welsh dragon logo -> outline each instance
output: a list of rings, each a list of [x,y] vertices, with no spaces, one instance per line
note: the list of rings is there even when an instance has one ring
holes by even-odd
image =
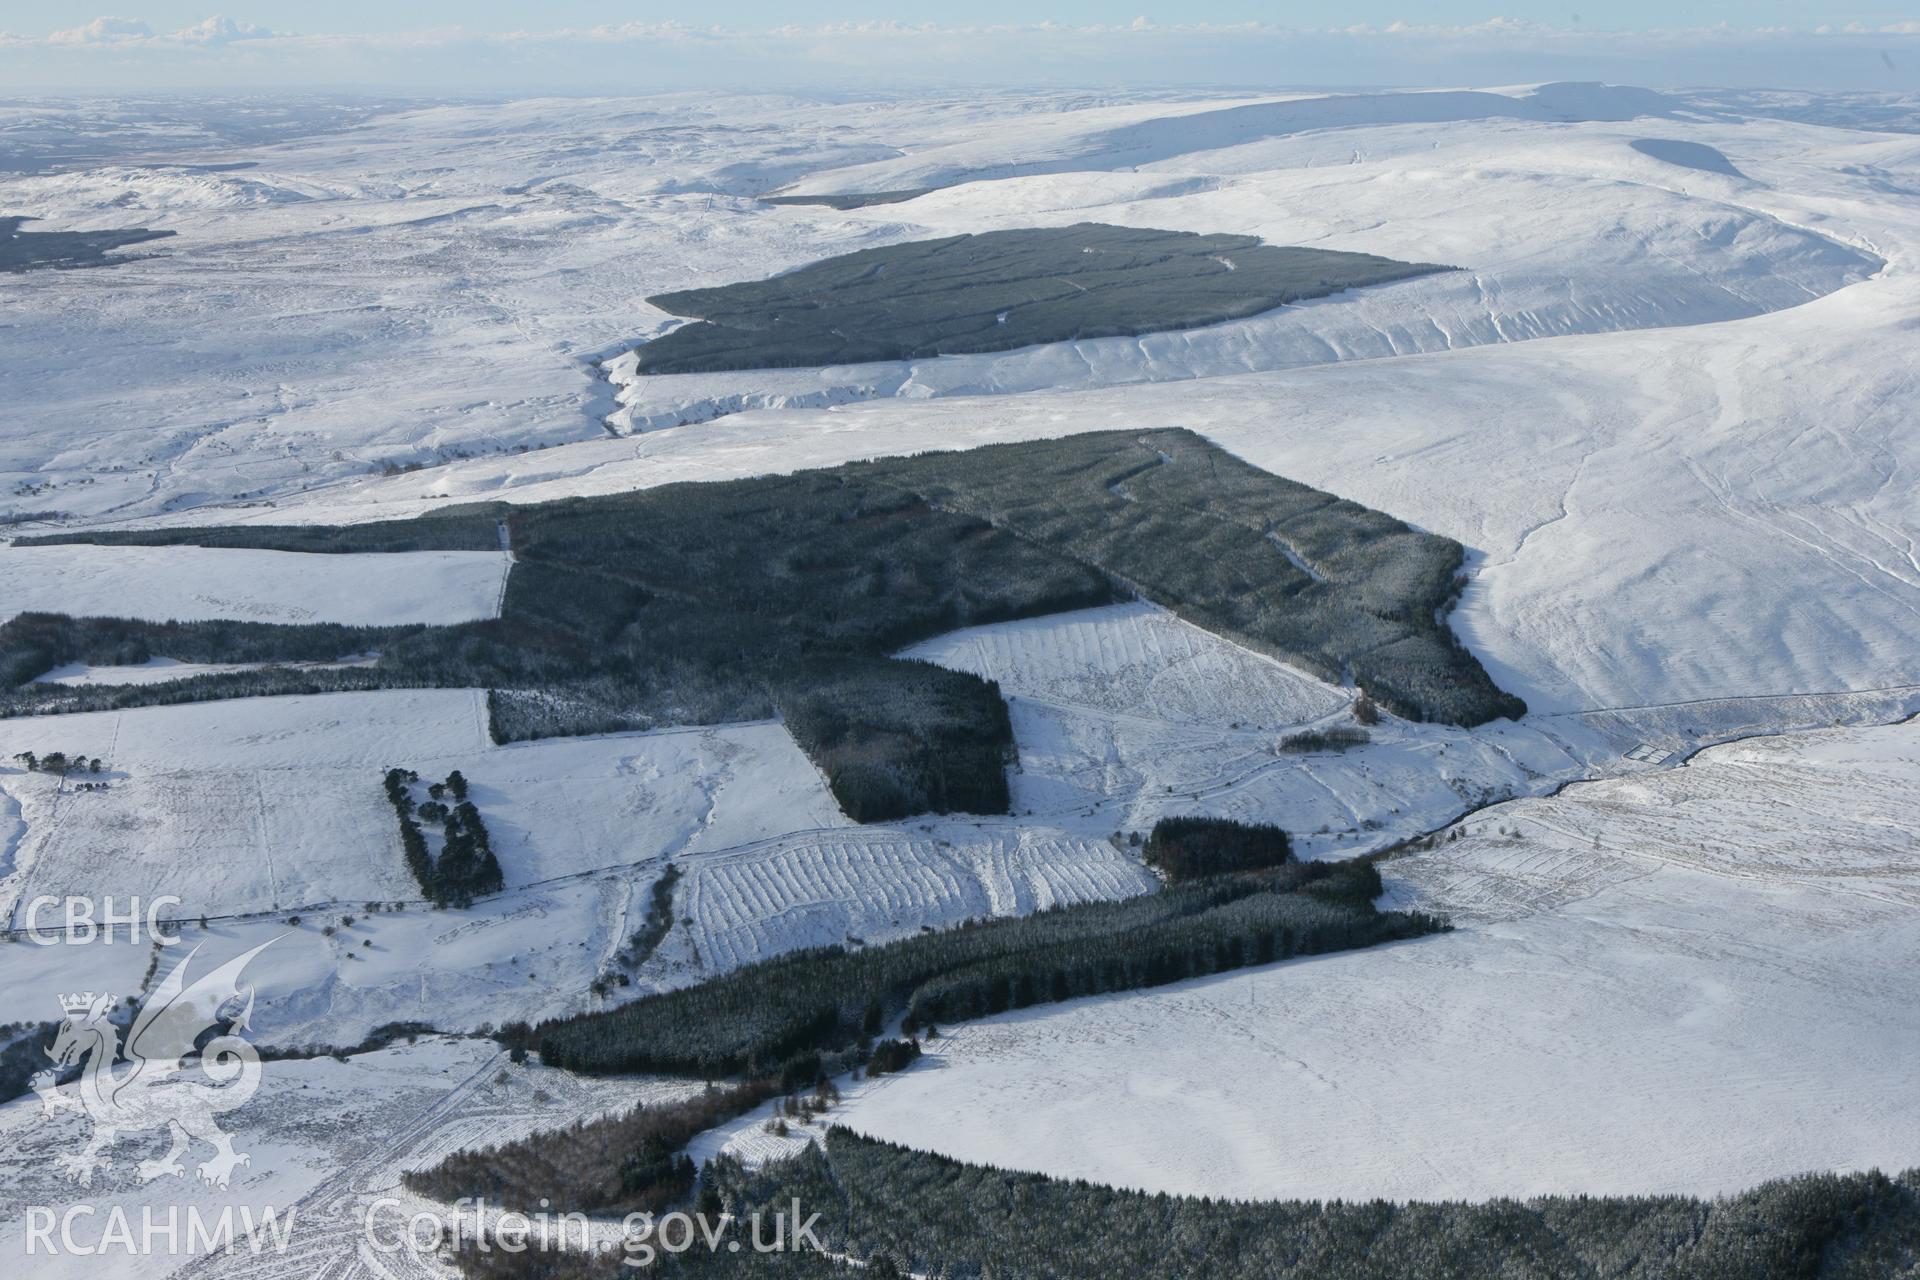
[[[66,1017],[48,1053],[57,1068],[37,1074],[31,1082],[49,1115],[62,1110],[82,1111],[93,1123],[93,1136],[81,1151],[60,1157],[60,1164],[74,1182],[90,1186],[95,1171],[111,1168],[112,1160],[102,1153],[123,1134],[164,1128],[170,1133],[171,1147],[161,1158],[140,1161],[135,1169],[141,1182],[184,1173],[180,1161],[195,1138],[215,1148],[213,1157],[198,1165],[198,1176],[213,1186],[226,1187],[235,1168],[249,1163],[215,1117],[244,1105],[257,1091],[262,1067],[256,1049],[239,1034],[247,1029],[253,1005],[253,987],[239,988],[240,973],[273,939],[187,984],[187,974],[199,945],[171,970],[132,1018],[123,1048],[112,995],[89,992],[60,998]],[[70,1088],[57,1087],[57,1072],[84,1062],[78,1081]],[[184,1061],[198,1045],[197,1074]],[[204,1035],[227,1023],[226,1031],[203,1041]]]

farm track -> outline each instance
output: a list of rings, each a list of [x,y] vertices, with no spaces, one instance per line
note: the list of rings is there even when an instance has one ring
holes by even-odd
[[[293,1240],[285,1252],[254,1255],[247,1251],[204,1258],[174,1274],[184,1280],[214,1280],[221,1277],[245,1277],[250,1280],[345,1280],[369,1277],[391,1280],[407,1275],[441,1277],[446,1273],[407,1253],[379,1256],[363,1246],[367,1207],[375,1196],[390,1192],[407,1157],[449,1121],[469,1114],[467,1108],[489,1077],[500,1069],[507,1056],[504,1051],[493,1055],[411,1119],[384,1136],[285,1209],[294,1215]]]

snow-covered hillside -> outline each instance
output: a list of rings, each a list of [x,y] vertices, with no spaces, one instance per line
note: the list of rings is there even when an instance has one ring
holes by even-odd
[[[160,257],[93,272],[17,277],[21,307],[52,307],[0,375],[36,415],[0,437],[18,509],[132,513],[184,507],[172,520],[305,522],[407,515],[462,498],[529,500],[1118,425],[1189,425],[1257,463],[1458,538],[1476,553],[1473,581],[1454,624],[1505,684],[1543,712],[1920,683],[1910,638],[1919,615],[1913,439],[1900,425],[1917,227],[1907,198],[1920,157],[1910,137],[1738,115],[1737,103],[1554,90],[1550,125],[1536,92],[1464,95],[1442,123],[1404,118],[1408,95],[1374,95],[1328,126],[1297,101],[1235,117],[1247,103],[1107,103],[1081,114],[1036,100],[840,109],[773,102],[531,103],[385,116],[344,143],[323,137],[262,151],[228,174],[88,170],[5,182],[6,199],[57,224],[155,222],[211,182],[335,183],[338,198],[211,200]],[[774,271],[834,252],[940,232],[1091,217],[1452,260],[1469,269],[1240,322],[1273,331],[1258,341],[1225,330],[1062,348],[923,362],[903,401],[739,414],[692,429],[610,441],[597,420],[614,405],[590,363],[666,322],[639,301],[644,293]],[[857,185],[843,166],[952,146],[1008,158],[1045,146],[1075,163],[846,213],[737,198],[805,176],[815,190]],[[258,367],[211,369],[122,308],[160,288],[184,296],[207,346],[263,353]],[[1129,158],[1116,173],[1085,140],[1155,120],[1262,120],[1257,130],[1180,124],[1180,145]],[[99,379],[66,354],[105,342],[146,353],[121,367],[102,413]],[[1713,149],[1735,173],[1676,163],[1653,141]],[[506,450],[386,478],[367,470],[464,451]],[[231,264],[233,287],[208,306],[206,254]],[[956,374],[968,360],[1027,371],[1007,382]],[[1293,332],[1311,365],[1265,371]],[[275,506],[223,507],[216,500],[265,485]],[[476,398],[474,378],[511,378],[516,394]],[[1178,384],[1100,385],[1149,377],[1163,355]],[[282,269],[307,251],[330,255],[324,273]],[[767,376],[853,387],[830,370]],[[142,469],[112,470],[165,444]],[[782,148],[759,127],[780,115]],[[468,287],[483,258],[490,290]]]
[[[857,107],[761,99],[538,102],[379,115],[348,134],[220,153],[224,166],[106,166],[0,180],[0,203],[53,229],[146,225],[178,233],[153,255],[102,271],[16,277],[17,351],[0,375],[0,401],[36,406],[0,440],[8,510],[131,515],[284,497],[388,469],[591,439],[615,404],[595,362],[671,322],[642,300],[652,293],[771,273],[841,251],[951,232],[1096,220],[1261,235],[1276,243],[1352,248],[1459,265],[1464,271],[1185,335],[1073,345],[904,367],[725,379],[652,379],[627,387],[616,423],[661,423],[763,403],[830,404],[858,396],[993,393],[1203,376],[1558,334],[1705,322],[1753,315],[1838,289],[1878,267],[1875,246],[1767,209],[1763,184],[1673,166],[1631,148],[1651,133],[1739,155],[1792,153],[1833,141],[1829,131],[1784,123],[1703,123],[1679,100],[1635,90],[1554,85],[1534,90],[1101,105],[1018,97]],[[923,199],[852,212],[761,204],[746,197],[801,178],[808,189],[971,179]],[[932,157],[1037,152],[1051,158],[993,172]],[[109,380],[72,351],[127,351]],[[397,478],[408,497],[440,491],[432,474]],[[870,173],[858,166],[902,159],[927,171]]]
[[[1906,975],[1920,958],[1920,851],[1908,820],[1920,807],[1920,727],[1834,731],[1712,749],[1684,769],[1578,786],[1551,800],[1518,800],[1474,815],[1463,839],[1388,865],[1392,902],[1451,912],[1462,927],[1453,934],[1182,984],[1160,991],[1039,1008],[956,1029],[938,1048],[938,1069],[911,1072],[859,1097],[839,1119],[865,1132],[981,1162],[1160,1190],[1233,1197],[1468,1198],[1560,1192],[1720,1192],[1806,1169],[1906,1168],[1920,1144],[1909,1066],[1920,1049],[1920,1001]]]
[[[803,947],[891,941],[929,927],[1140,894],[1159,886],[1142,861],[1102,837],[1073,834],[1038,823],[943,821],[898,829],[862,827],[799,835],[761,846],[688,861],[690,870],[674,899],[683,927],[669,933],[646,976],[661,985],[675,985]]]
[[[35,899],[57,900],[32,923],[58,928],[62,899],[181,899],[167,914],[191,922],[208,916],[217,935],[256,943],[291,931],[259,964],[270,976],[261,1028],[274,1037],[352,1044],[383,1020],[384,987],[421,1019],[464,1028],[499,1019],[488,1004],[504,986],[536,1014],[581,998],[633,926],[622,923],[668,858],[754,845],[802,828],[829,830],[846,825],[820,777],[782,728],[768,724],[492,746],[486,734],[484,699],[477,691],[432,690],[240,700],[0,722],[0,909],[10,930],[24,930]],[[397,765],[434,780],[461,769],[501,862],[510,893],[467,914],[430,912],[403,861],[396,819],[380,788],[383,771]],[[21,751],[101,759],[102,771],[69,776],[27,772],[12,758]],[[498,976],[463,997],[429,997],[419,983],[427,970],[456,990],[471,966]],[[121,944],[116,984],[137,990],[145,948]],[[557,957],[563,981],[542,983],[535,959],[519,970],[521,949]],[[0,1019],[34,1015],[44,993],[21,986]],[[360,995],[328,995],[316,1006],[308,981]],[[956,913],[929,905],[928,918],[945,922]],[[205,940],[204,928],[192,923],[186,942]],[[569,921],[557,935],[548,916]],[[344,974],[317,976],[339,962]]]
[[[1865,278],[1882,265],[1871,251],[1762,213],[1742,199],[1753,182],[1686,172],[1633,150],[1645,131],[1639,123],[1589,127],[1547,149],[1507,127],[1464,125],[1438,150],[1430,130],[1367,154],[1366,164],[1317,165],[1296,150],[1255,144],[1166,161],[1149,171],[1072,173],[971,184],[849,215],[880,228],[908,221],[930,235],[1084,221],[1258,235],[1271,243],[1366,252],[1458,266],[1457,272],[1357,290],[1204,329],[1029,347],[999,355],[952,356],[906,363],[719,375],[635,376],[631,356],[608,362],[622,408],[611,419],[621,430],[653,429],[755,406],[835,404],[882,394],[918,399],[1166,381],[1428,352],[1570,334],[1710,323],[1791,307]]]
[[[1208,634],[1150,605],[1132,604],[967,629],[916,646],[904,653],[997,680],[1008,699],[1020,757],[1011,777],[1015,812],[1045,815],[1095,833],[1111,829],[1144,832],[1161,816],[1197,813],[1282,825],[1303,856],[1349,856],[1422,835],[1477,805],[1518,795],[1546,793],[1573,779],[1681,760],[1701,747],[1754,732],[1884,720],[1920,710],[1920,686],[1828,697],[1743,699],[1529,716],[1467,730],[1382,716],[1365,744],[1342,750],[1288,751],[1285,739],[1298,732],[1353,726],[1354,689],[1336,687]]]
[[[379,784],[386,767],[408,767],[430,780],[463,771],[511,887],[657,860],[668,853],[730,847],[806,828],[845,824],[818,774],[778,725],[753,725],[492,746],[485,733],[483,701],[475,691],[433,690],[239,700],[0,722],[0,785],[17,801],[28,829],[0,886],[0,910],[18,928],[19,905],[39,895],[175,894],[192,902],[188,914],[228,915],[293,910],[310,904],[420,899],[400,855],[397,823]],[[16,751],[101,758],[104,771],[63,779],[12,765]],[[105,781],[100,791],[79,791],[77,782]]]
[[[1683,99],[1629,86],[1559,83],[1486,91],[1421,91],[1330,95],[1302,93],[1239,101],[1168,104],[1146,113],[1126,108],[1081,111],[1031,123],[995,136],[979,136],[919,149],[906,156],[844,167],[790,185],[785,194],[901,191],[950,186],[969,181],[1084,171],[1124,171],[1156,167],[1184,157],[1267,140],[1317,134],[1339,137],[1364,129],[1369,136],[1402,125],[1455,127],[1481,121],[1523,121],[1535,124],[1619,121],[1665,117],[1686,104]]]
[[[285,623],[323,622],[364,625],[457,622],[496,616],[509,562],[504,553],[435,551],[384,555],[299,553],[195,547],[119,547],[74,545],[0,547],[0,623],[21,612],[35,611],[179,621],[224,620]]]
[[[1248,728],[1283,729],[1345,711],[1352,697],[1302,672],[1235,646],[1152,605],[1135,603],[966,629],[908,648],[898,656],[928,661],[998,681],[1005,694],[1103,711],[1214,726],[1243,721]]]
[[[1468,578],[1449,624],[1530,714],[1468,731],[1386,718],[1348,752],[1282,750],[1288,733],[1353,724],[1357,690],[1311,678],[1138,603],[962,630],[905,653],[997,680],[1011,703],[1013,812],[851,825],[782,724],[734,724],[495,746],[481,689],[395,690],[0,720],[0,911],[16,928],[34,896],[180,896],[185,946],[0,944],[0,1022],[56,1018],[63,991],[144,992],[194,945],[204,961],[261,945],[253,1036],[267,1046],[351,1045],[393,1021],[460,1031],[593,1010],[805,946],[872,944],[974,919],[1154,890],[1129,834],[1192,812],[1282,824],[1306,857],[1346,857],[1461,822],[1462,838],[1387,864],[1391,902],[1451,914],[1457,933],[974,1024],[850,1103],[858,1128],[969,1158],[1133,1185],[1235,1196],[1479,1197],[1552,1191],[1723,1191],[1800,1169],[1920,1164],[1910,1065],[1920,1046],[1920,850],[1920,484],[1920,436],[1910,426],[1920,289],[1920,144],[1886,102],[1548,85],[1493,90],[1244,97],[1047,93],[835,101],[705,95],[354,109],[288,105],[245,134],[159,111],[145,144],[112,151],[119,115],[78,104],[9,105],[7,127],[36,146],[78,113],[112,128],[0,182],[0,212],[47,230],[164,229],[114,266],[8,274],[0,393],[0,515],[11,535],[93,527],[367,523],[478,501],[524,503],[1093,430],[1186,426],[1256,465],[1460,541]],[[768,275],[839,253],[935,236],[1086,221],[1223,233],[1460,267],[1201,330],[876,366],[634,378],[623,353],[674,324],[646,296]],[[356,1201],[438,1150],[664,1093],[655,1081],[598,1085],[503,1061],[487,1044],[428,1042],[280,1067],[239,1126],[261,1151],[243,1190],[318,1206],[338,1238],[298,1261],[351,1270]],[[503,552],[325,555],[171,547],[0,546],[0,610],[211,620],[437,624],[496,615],[511,557]],[[429,910],[406,868],[382,773],[465,774],[507,884],[467,909]],[[43,1163],[76,1129],[1,1107],[0,1254],[19,1205],[58,1197]],[[159,682],[201,671],[162,655],[142,667],[56,667],[64,683]],[[919,197],[845,211],[751,198],[923,187]],[[100,757],[102,769],[64,779],[15,766],[18,751]],[[785,1146],[752,1124],[704,1142],[769,1154]],[[126,1166],[95,1191],[134,1204]],[[392,1140],[342,1138],[354,1114]],[[637,944],[657,906],[665,937]]]

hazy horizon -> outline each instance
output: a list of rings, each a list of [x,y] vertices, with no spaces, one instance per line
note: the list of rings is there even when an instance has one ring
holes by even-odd
[[[543,6],[535,17],[512,5],[335,6],[322,15],[281,3],[246,4],[217,17],[174,3],[107,17],[69,6],[0,5],[0,73],[11,94],[269,90],[455,95],[626,94],[689,89],[778,89],[849,93],[965,86],[1152,86],[1198,89],[1495,85],[1555,80],[1600,80],[1647,85],[1897,92],[1920,91],[1920,12],[1865,6],[1852,13],[1814,15],[1798,4],[1614,6],[1604,24],[1558,5],[1505,6],[1496,17],[1463,4],[1429,6],[1418,21],[1401,20],[1399,6],[1293,5],[1284,24],[1250,20],[1257,7],[1230,1],[1182,9],[1182,21],[1166,23],[1136,9],[1067,2],[1040,15],[1023,6],[992,4],[969,11],[969,21],[877,19],[859,5],[732,6],[725,15],[681,5],[650,6],[647,20],[601,23],[590,5]]]

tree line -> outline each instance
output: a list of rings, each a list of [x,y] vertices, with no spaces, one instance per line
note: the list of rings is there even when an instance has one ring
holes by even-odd
[[[1442,922],[1418,913],[1381,912],[1372,901],[1381,891],[1378,872],[1369,862],[1291,864],[1260,872],[1193,881],[1118,902],[1076,904],[1022,917],[986,920],[864,948],[836,946],[795,952],[732,971],[695,986],[654,994],[613,1009],[543,1023],[534,1034],[544,1063],[583,1072],[663,1071],[715,1078],[740,1072],[763,1074],[825,1054],[856,1062],[888,1020],[903,1016],[908,1029],[1093,994],[1148,987],[1300,955],[1366,946],[1444,929]]]
[[[457,1152],[430,1167],[405,1173],[401,1180],[411,1190],[451,1203],[463,1197],[483,1198],[495,1207],[531,1213],[546,1205],[555,1211],[615,1215],[664,1209],[686,1196],[693,1187],[697,1171],[682,1149],[694,1136],[749,1110],[778,1093],[777,1082],[763,1079],[707,1089],[687,1099],[640,1104],[625,1112],[539,1133],[513,1142]]]
[[[16,753],[13,758],[29,772],[43,772],[57,774],[63,777],[78,772],[98,775],[102,771],[102,761],[96,757],[88,757],[81,752],[70,756],[62,752],[36,753],[30,750]]]
[[[700,1280],[896,1280],[909,1274],[960,1280],[1517,1280],[1897,1280],[1920,1267],[1920,1171],[1798,1175],[1728,1196],[1552,1196],[1482,1201],[1252,1201],[1147,1193],[958,1161],[833,1127],[822,1143],[751,1170],[723,1155],[701,1169],[698,1209],[715,1223],[724,1212],[740,1223],[781,1213],[820,1214],[813,1228],[826,1252],[687,1249],[661,1255],[651,1274]],[[636,1273],[620,1253],[484,1250],[469,1240],[452,1259],[469,1280],[607,1280]]]
[[[752,1172],[724,1157],[708,1164],[705,1177],[729,1212],[742,1215],[799,1202],[822,1215],[820,1235],[828,1248],[891,1272],[1002,1280],[1109,1280],[1113,1277],[1206,1277],[1210,1280],[1466,1280],[1497,1276],[1528,1280],[1878,1280],[1911,1275],[1920,1261],[1920,1172],[1814,1174],[1774,1181],[1735,1196],[1566,1196],[1463,1202],[1249,1201],[1143,1193],[960,1162],[833,1128],[820,1146]],[[815,1275],[813,1263],[769,1256],[748,1261],[685,1253],[675,1265],[699,1275]]]
[[[1228,819],[1197,816],[1176,816],[1158,820],[1146,840],[1143,852],[1145,861],[1175,883],[1202,877],[1285,865],[1292,859],[1291,841],[1286,832],[1271,824],[1244,824]]]

